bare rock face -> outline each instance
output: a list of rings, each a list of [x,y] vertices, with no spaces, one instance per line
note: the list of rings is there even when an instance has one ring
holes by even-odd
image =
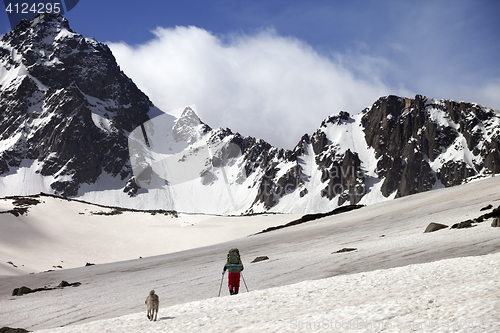
[[[325,132],[331,125],[340,126],[354,121],[348,112],[341,111],[338,116],[330,116],[323,122],[317,132],[315,132],[311,140],[317,168],[321,171],[321,181],[327,185],[321,190],[321,196],[332,200],[337,197],[337,204],[340,206],[347,202],[352,205],[357,204],[362,197],[366,192],[366,187],[364,175],[360,170],[361,161],[357,152],[348,149],[343,152],[341,148],[334,145],[330,142]]]
[[[498,116],[493,110],[471,103],[429,99],[418,95],[413,99],[390,96],[381,98],[369,109],[365,110],[362,120],[367,144],[375,149],[378,160],[377,171],[379,176],[385,178],[382,188],[383,195],[388,196],[396,190],[398,197],[429,190],[439,181],[445,186],[451,186],[461,183],[464,179],[484,171],[499,172],[497,162],[500,157],[498,147],[500,143],[500,133],[494,129]],[[469,155],[469,151],[472,156],[472,163],[468,163],[462,158],[450,155],[454,153],[459,156]]]

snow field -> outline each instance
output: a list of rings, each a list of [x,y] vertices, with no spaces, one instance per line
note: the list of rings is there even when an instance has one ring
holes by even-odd
[[[27,214],[16,217],[9,213],[0,215],[0,275],[16,275],[42,272],[52,269],[81,267],[88,263],[101,264],[169,253],[215,244],[247,236],[277,224],[286,223],[300,215],[266,215],[242,217],[223,217],[204,215],[179,214],[178,218],[168,215],[125,211],[118,215],[96,215],[103,213],[111,213],[114,209],[51,197],[42,196],[37,198],[41,203],[30,206]],[[0,211],[7,211],[13,208],[12,199],[0,199]],[[15,268],[7,262],[15,264]]]
[[[408,332],[412,331],[433,332],[499,332],[500,322],[498,316],[500,293],[497,287],[500,282],[500,253],[482,256],[450,259],[434,262],[340,276],[312,281],[305,281],[291,285],[244,293],[234,296],[216,297],[204,300],[170,306],[162,306],[160,294],[160,305],[159,320],[153,323],[146,319],[145,311],[115,318],[97,321],[85,324],[54,329],[35,331],[68,333],[87,332],[284,332],[330,331],[335,332]],[[169,298],[167,293],[163,298]]]
[[[450,325],[473,320],[480,332],[496,332],[498,317],[499,244],[500,228],[490,228],[491,219],[468,229],[445,229],[424,235],[423,230],[431,221],[449,225],[483,215],[480,209],[490,204],[500,206],[500,176],[455,187],[436,190],[369,206],[346,213],[271,232],[247,237],[236,236],[227,228],[229,224],[197,223],[179,230],[200,232],[206,235],[226,235],[226,242],[200,247],[199,238],[182,237],[183,243],[192,249],[152,257],[43,273],[0,277],[0,323],[5,326],[20,327],[35,331],[47,329],[65,332],[161,331],[176,332],[272,332],[308,332],[325,325],[324,331],[352,332],[391,331],[397,332],[426,331],[449,332],[468,332],[470,328],[456,329]],[[242,282],[238,296],[228,296],[226,278],[223,284],[221,297],[217,298],[227,249],[239,247],[245,267],[243,275],[251,292],[247,293]],[[81,286],[39,292],[18,297],[11,296],[12,290],[23,285],[33,288],[58,285],[61,281],[82,282]],[[160,297],[159,321],[151,324],[146,318],[144,301],[150,289],[155,289]],[[40,244],[38,238],[30,237],[30,245],[42,252],[45,246],[55,259],[65,253],[49,247],[49,243]],[[132,250],[151,244],[159,248],[170,242],[168,238],[150,243],[138,237],[142,242],[125,244]],[[131,234],[129,221],[124,220],[123,226],[115,228],[116,238]],[[34,215],[36,205],[26,217],[37,216],[37,228],[44,226],[44,214]],[[86,240],[90,245],[96,239],[103,237],[101,232],[86,233]],[[6,253],[10,255],[25,258],[23,245]],[[277,225],[286,223],[283,215],[269,215],[269,219]],[[254,257],[266,255],[271,259],[257,263],[251,263]],[[23,242],[22,233],[13,234],[11,243]],[[346,247],[358,249],[352,252],[333,253]],[[103,227],[110,216],[100,216]],[[63,235],[66,229],[53,226],[58,231]],[[93,216],[77,215],[88,221]],[[221,222],[232,217],[217,217]],[[337,329],[335,325],[351,324]],[[134,216],[123,214],[122,218]]]

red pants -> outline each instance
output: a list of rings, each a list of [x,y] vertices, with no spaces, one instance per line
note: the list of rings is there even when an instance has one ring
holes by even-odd
[[[228,275],[228,284],[229,290],[231,294],[238,294],[240,282],[240,272],[237,272],[233,273],[229,272]]]

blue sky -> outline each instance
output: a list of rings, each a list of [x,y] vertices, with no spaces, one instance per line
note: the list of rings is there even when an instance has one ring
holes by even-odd
[[[196,104],[200,118],[213,127],[228,127],[243,134],[262,138],[279,147],[292,148],[304,133],[312,133],[328,115],[345,110],[355,115],[382,95],[395,94],[410,97],[420,93],[429,97],[471,101],[500,110],[500,0],[415,1],[334,1],[259,0],[107,1],[81,0],[77,6],[65,15],[75,32],[109,44],[120,66],[152,100],[157,106],[167,112],[189,104]],[[0,16],[0,35],[10,31],[7,15]]]

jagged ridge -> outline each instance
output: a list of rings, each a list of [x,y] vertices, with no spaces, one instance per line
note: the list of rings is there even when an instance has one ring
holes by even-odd
[[[469,177],[500,172],[500,115],[498,111],[472,103],[430,99],[419,95],[412,99],[394,96],[382,97],[356,116],[344,111],[326,118],[315,133],[304,135],[293,150],[279,149],[262,140],[243,136],[228,129],[211,129],[188,107],[178,120],[171,116],[163,120],[168,126],[160,129],[172,135],[172,147],[183,141],[184,147],[178,151],[182,169],[192,173],[182,184],[174,184],[138,158],[141,174],[134,174],[129,152],[131,133],[139,128],[140,137],[163,115],[120,69],[108,47],[90,38],[84,38],[71,30],[67,21],[59,15],[43,14],[31,21],[24,21],[0,40],[0,61],[2,68],[0,80],[0,181],[4,186],[3,195],[35,194],[41,191],[67,196],[80,197],[97,203],[146,209],[160,208],[194,212],[229,214],[270,211],[312,213],[329,211],[344,204],[371,203],[460,183]],[[193,170],[194,156],[205,156],[205,162]],[[143,148],[154,155],[153,142],[146,142]]]

